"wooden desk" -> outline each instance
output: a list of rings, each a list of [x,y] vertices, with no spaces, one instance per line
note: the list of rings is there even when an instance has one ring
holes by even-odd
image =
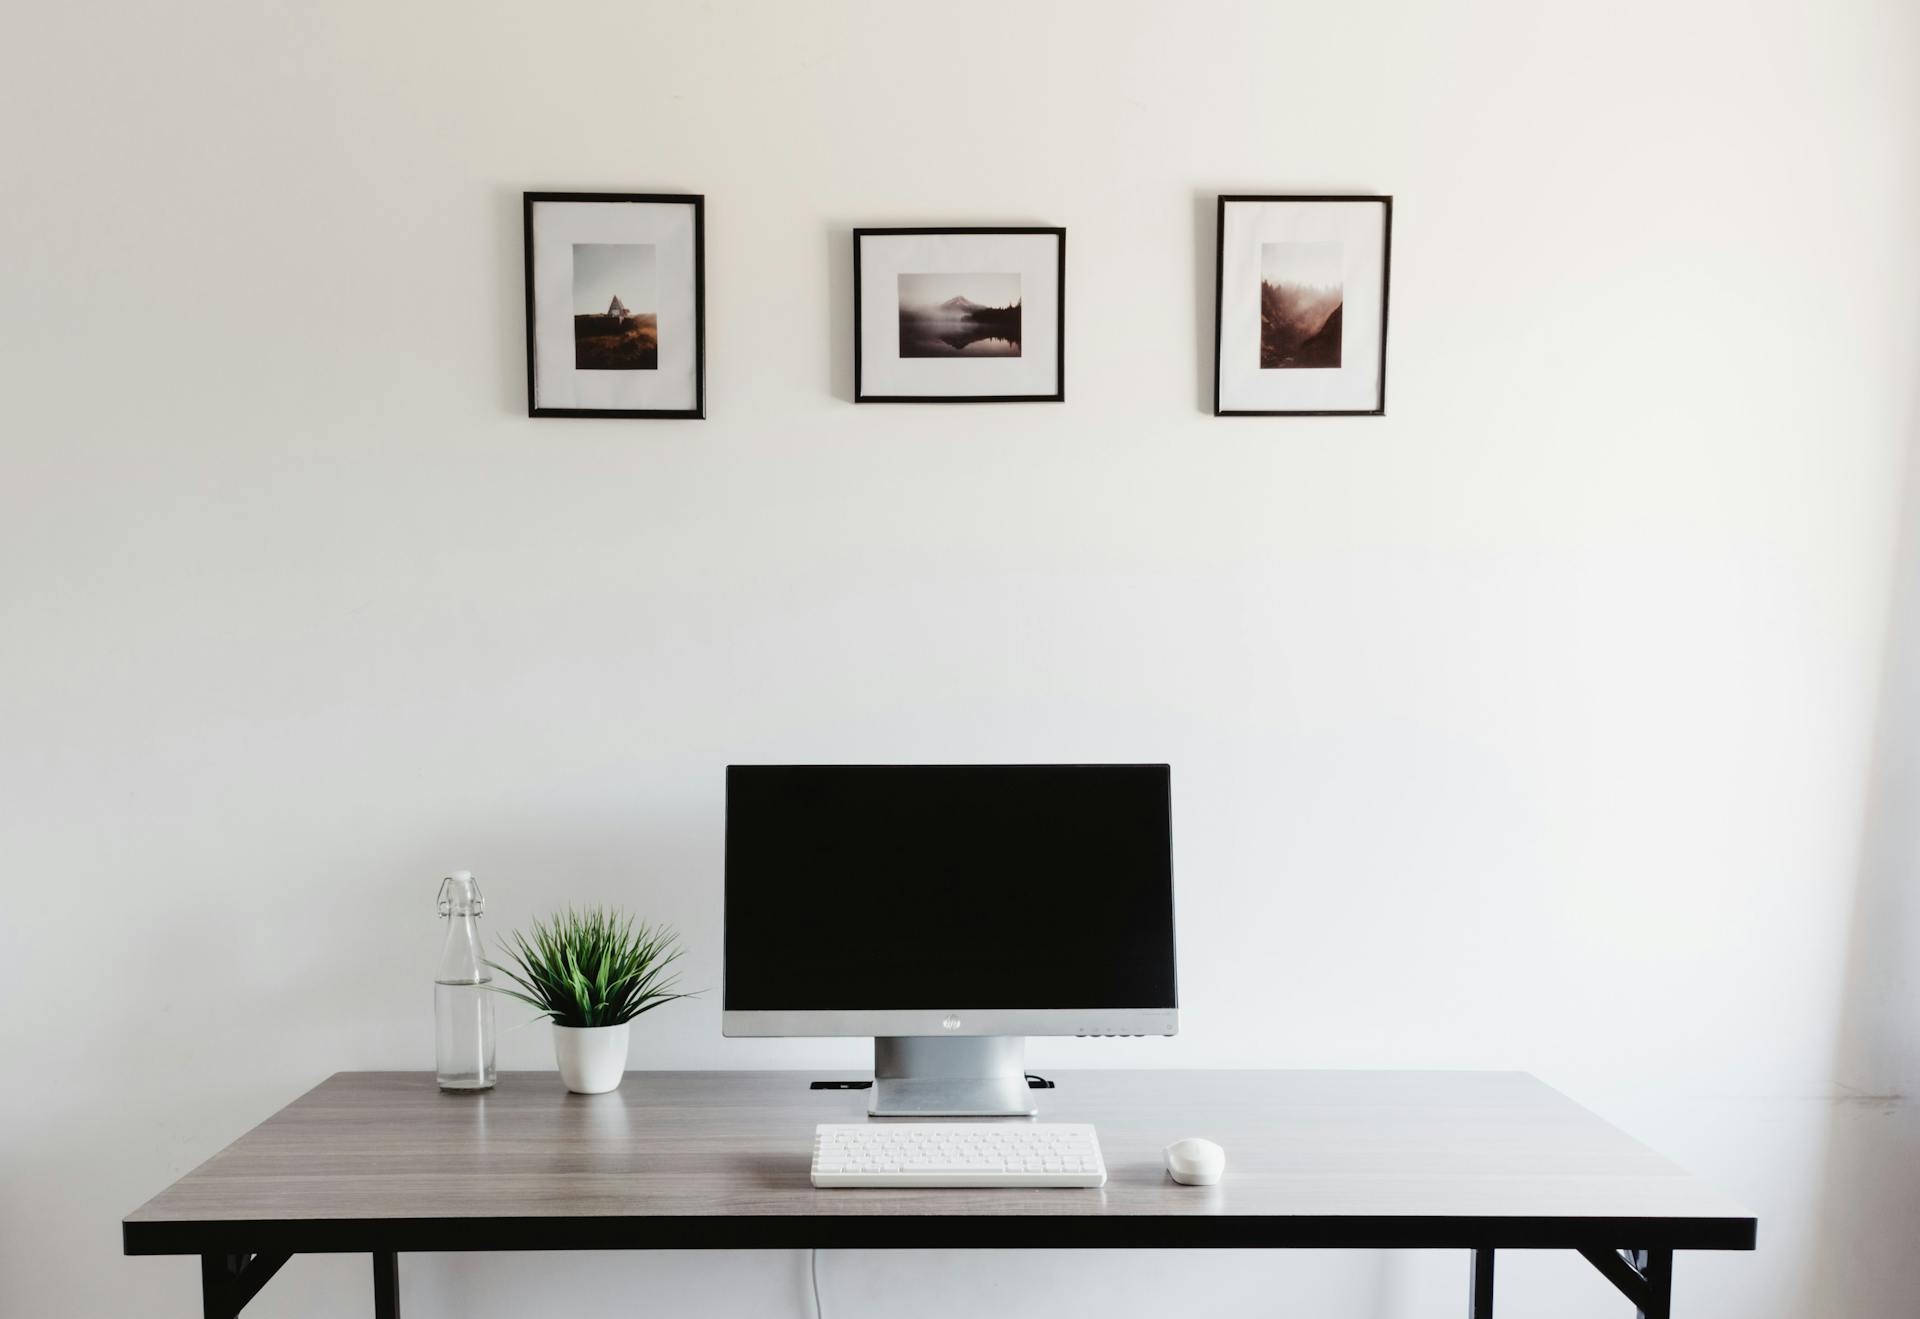
[[[1041,1120],[1095,1123],[1110,1174],[1104,1189],[814,1190],[808,1176],[814,1124],[866,1120],[863,1091],[809,1091],[814,1072],[630,1073],[617,1093],[569,1096],[552,1073],[508,1073],[484,1096],[442,1095],[428,1074],[340,1072],[128,1215],[122,1224],[125,1253],[200,1255],[207,1319],[231,1319],[293,1252],[370,1252],[375,1258],[375,1316],[398,1317],[397,1253],[447,1250],[763,1248],[1460,1248],[1472,1251],[1471,1316],[1489,1317],[1496,1249],[1578,1249],[1648,1316],[1668,1317],[1675,1249],[1751,1250],[1757,1226],[1751,1214],[1540,1082],[1522,1073],[1099,1071],[1061,1074],[1041,1099]],[[1222,1185],[1182,1188],[1163,1173],[1162,1146],[1187,1134],[1216,1139],[1229,1158]]]

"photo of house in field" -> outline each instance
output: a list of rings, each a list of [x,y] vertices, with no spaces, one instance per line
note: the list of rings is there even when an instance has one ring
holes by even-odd
[[[621,293],[645,308],[656,304],[656,250],[653,244],[574,244],[573,249],[575,368],[582,370],[656,370],[658,365],[657,314],[653,311],[632,311]],[[604,313],[592,309],[605,305]]]

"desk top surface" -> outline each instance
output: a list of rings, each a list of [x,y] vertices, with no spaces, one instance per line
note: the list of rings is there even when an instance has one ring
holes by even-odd
[[[443,1095],[426,1073],[338,1073],[128,1215],[122,1228],[128,1253],[287,1250],[933,1246],[1250,1246],[1752,1248],[1756,1222],[1746,1210],[1525,1073],[1194,1071],[1061,1072],[1056,1089],[1038,1093],[1040,1120],[1095,1123],[1110,1176],[1104,1189],[813,1189],[808,1174],[814,1125],[865,1120],[866,1091],[810,1091],[807,1071],[634,1072],[610,1095],[570,1096],[553,1073],[508,1073],[485,1095]],[[1163,1172],[1162,1147],[1183,1136],[1205,1136],[1226,1149],[1225,1180],[1209,1189],[1177,1186]]]

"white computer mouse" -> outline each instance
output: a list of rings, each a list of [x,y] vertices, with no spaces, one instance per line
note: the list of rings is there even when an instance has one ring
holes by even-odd
[[[1223,1148],[1212,1141],[1198,1138],[1184,1138],[1169,1145],[1163,1150],[1168,1173],[1176,1182],[1187,1185],[1206,1186],[1218,1183],[1223,1175],[1226,1161]]]

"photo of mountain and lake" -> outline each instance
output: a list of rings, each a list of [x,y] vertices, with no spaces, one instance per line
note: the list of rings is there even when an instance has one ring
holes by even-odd
[[[899,357],[906,358],[964,357],[1004,358],[1021,356],[1021,276],[1017,273],[941,273],[902,273],[898,275]]]
[[[653,244],[573,244],[573,280],[575,367],[580,370],[656,370],[658,365],[656,294],[656,250]]]
[[[1343,246],[1336,242],[1284,242],[1262,244],[1260,368],[1265,369],[1340,368],[1342,361]]]

